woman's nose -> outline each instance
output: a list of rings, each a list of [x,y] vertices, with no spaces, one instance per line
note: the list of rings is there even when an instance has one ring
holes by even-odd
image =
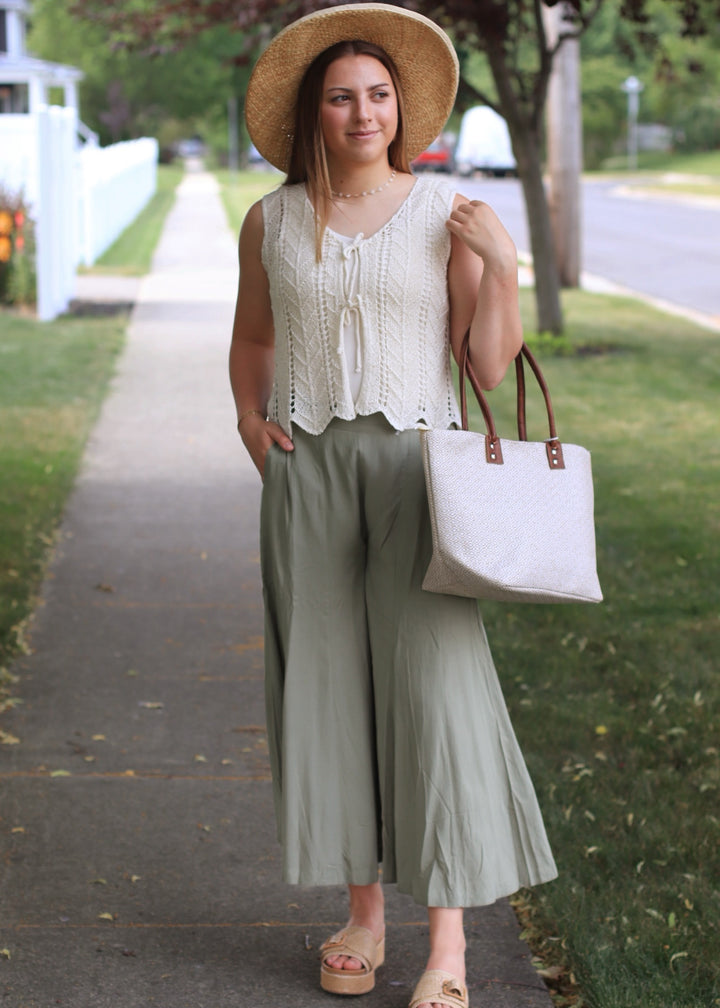
[[[360,121],[366,121],[371,117],[369,103],[366,99],[362,98],[358,100],[356,108],[356,118]]]

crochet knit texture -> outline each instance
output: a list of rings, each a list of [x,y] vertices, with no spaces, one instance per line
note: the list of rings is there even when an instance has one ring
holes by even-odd
[[[283,186],[263,199],[264,233],[262,260],[268,275],[275,330],[275,375],[267,413],[290,435],[293,423],[312,434],[320,434],[334,417],[345,419],[381,412],[397,430],[411,429],[422,422],[432,428],[446,428],[460,419],[452,382],[449,352],[447,270],[451,239],[445,225],[451,209],[454,191],[442,180],[420,177],[394,216],[374,235],[347,240],[327,229],[324,236],[321,262],[315,260],[314,213],[303,185]],[[344,327],[353,314],[358,340],[356,361],[346,361],[343,339]],[[359,368],[362,378],[358,397],[354,402],[347,367]]]

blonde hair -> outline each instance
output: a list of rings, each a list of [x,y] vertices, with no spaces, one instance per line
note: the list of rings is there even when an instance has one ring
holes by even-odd
[[[398,126],[396,134],[388,149],[388,156],[390,167],[400,172],[410,172],[405,126],[405,113],[402,86],[396,66],[390,56],[378,45],[360,40],[350,40],[338,43],[321,52],[307,70],[298,89],[294,135],[286,184],[305,183],[315,210],[315,244],[317,262],[322,259],[322,241],[329,217],[332,194],[321,122],[321,104],[326,71],[334,61],[346,55],[368,55],[378,60],[388,71],[397,96]]]

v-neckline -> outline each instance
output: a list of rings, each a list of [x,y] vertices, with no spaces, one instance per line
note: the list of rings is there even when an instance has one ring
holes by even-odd
[[[362,234],[362,241],[369,241],[382,232],[392,223],[408,204],[420,181],[418,177],[415,177],[412,186],[402,201],[390,217],[370,235],[366,235],[364,232],[358,231],[350,235],[344,234],[326,226],[327,233],[341,241],[347,240],[350,241],[357,239],[358,235]],[[314,207],[308,196],[306,187],[304,186],[305,199],[312,212],[314,213]]]

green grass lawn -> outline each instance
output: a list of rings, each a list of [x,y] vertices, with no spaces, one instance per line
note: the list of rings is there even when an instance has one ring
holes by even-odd
[[[6,663],[23,643],[24,623],[32,609],[58,522],[77,471],[87,437],[96,417],[122,343],[127,320],[125,316],[106,318],[65,316],[45,324],[30,317],[3,311],[0,315],[0,664]],[[146,271],[183,170],[160,168],[158,194],[106,255],[108,271],[122,273]],[[0,669],[0,712],[7,701],[8,675]]]
[[[641,152],[638,156],[638,169],[642,171],[669,172],[711,176],[720,179],[720,151],[687,153]],[[623,155],[619,155],[605,161],[603,170],[610,170],[627,171],[627,158]]]
[[[618,156],[606,161],[603,166],[603,172],[617,174],[618,180],[626,175],[632,178],[634,184],[639,184],[644,188],[663,194],[675,193],[702,196],[720,197],[720,151],[685,154],[668,154],[660,152],[644,152],[639,155],[637,171],[627,173],[627,157]]]
[[[557,1003],[612,1008],[703,1008],[720,1005],[720,647],[720,348],[717,335],[629,300],[572,292],[564,296],[570,341],[587,347],[582,355],[542,360],[553,398],[561,438],[591,449],[595,482],[598,564],[606,601],[599,606],[481,605],[515,726],[537,786],[560,873],[559,880],[537,890],[530,898],[535,946],[549,963],[565,956],[577,978],[584,1000],[558,997]],[[511,382],[490,396],[511,438]],[[536,403],[533,437],[544,437],[540,403]],[[529,322],[533,309],[531,292],[523,291],[523,308]]]
[[[238,234],[246,212],[252,204],[281,183],[284,176],[276,172],[270,171],[243,171],[234,173],[227,170],[220,170],[215,173],[221,187],[221,195],[231,229],[236,236]]]
[[[1,319],[0,360],[0,556],[0,665],[7,660],[21,641],[22,625],[32,606],[56,526],[73,483],[85,441],[96,416],[124,336],[126,318],[61,318],[51,323],[38,323],[34,319],[3,314]]]

